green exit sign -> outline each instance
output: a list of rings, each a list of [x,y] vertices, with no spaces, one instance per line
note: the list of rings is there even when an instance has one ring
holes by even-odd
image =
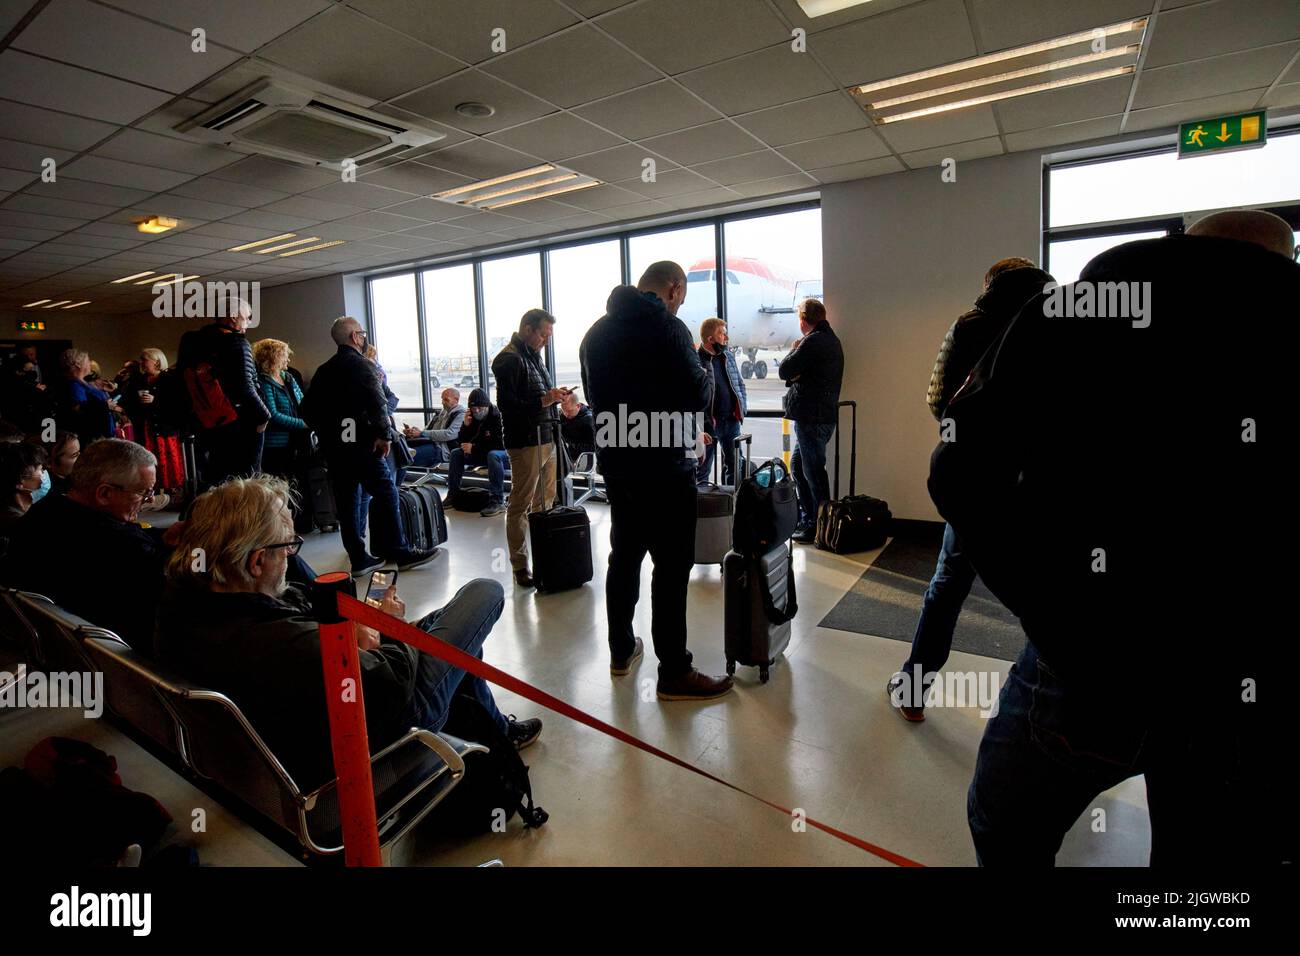
[[[44,321],[33,321],[26,320],[17,322],[19,331],[45,331],[46,325]]]
[[[1179,158],[1229,150],[1262,146],[1267,142],[1267,131],[1264,110],[1240,115],[1217,118],[1181,124],[1179,136]]]

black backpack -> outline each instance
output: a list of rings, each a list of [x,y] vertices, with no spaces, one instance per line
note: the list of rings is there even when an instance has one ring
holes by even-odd
[[[465,776],[430,815],[429,824],[432,829],[448,835],[469,836],[491,832],[499,809],[505,812],[507,821],[519,814],[526,829],[540,827],[548,821],[548,815],[543,808],[534,805],[528,771],[518,752],[478,700],[466,693],[459,693],[454,696],[443,732],[488,747],[489,753],[470,753],[465,756]]]
[[[732,537],[733,549],[742,554],[752,556],[764,555],[790,538],[794,531],[798,520],[798,508],[794,481],[781,459],[774,459],[759,467],[756,472],[741,479],[737,492]]]

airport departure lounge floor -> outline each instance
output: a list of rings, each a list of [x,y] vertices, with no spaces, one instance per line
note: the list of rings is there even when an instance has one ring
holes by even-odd
[[[974,865],[975,859],[966,823],[966,792],[984,723],[976,708],[929,708],[924,724],[907,724],[891,711],[882,688],[906,655],[905,644],[816,626],[879,552],[844,557],[798,545],[795,558],[800,607],[790,647],[763,686],[754,668],[738,667],[736,692],[712,703],[659,703],[652,695],[656,661],[650,646],[650,561],[645,563],[636,631],[647,640],[647,656],[628,677],[609,677],[602,576],[608,553],[609,509],[590,503],[597,578],[581,589],[547,596],[515,587],[492,550],[505,546],[503,520],[448,511],[451,541],[434,563],[398,577],[399,589],[412,619],[442,605],[462,583],[475,576],[495,577],[506,588],[506,606],[485,648],[486,661],[710,772],[884,848],[928,865]],[[795,833],[789,818],[749,798],[602,735],[507,692],[496,691],[502,712],[544,718],[541,740],[525,752],[536,797],[551,821],[539,831],[523,831],[516,818],[506,832],[449,844],[416,830],[395,848],[390,862],[409,865],[474,865],[497,857],[509,866],[564,865],[889,865],[814,828]],[[294,865],[295,859],[170,770],[105,721],[88,721],[71,711],[0,712],[0,766],[16,765],[34,742],[56,732],[84,739],[116,756],[125,785],[157,796],[177,821],[166,839],[194,844],[204,865]],[[1149,848],[1145,787],[1139,776],[1101,795],[1067,835],[1057,865],[1146,866]],[[690,589],[690,646],[699,667],[714,674],[723,672],[721,583],[717,567],[696,566]],[[338,535],[309,535],[302,555],[320,572],[345,566]],[[1008,671],[1008,662],[953,652],[950,669]],[[206,833],[189,833],[193,809],[206,809]],[[1097,808],[1105,809],[1105,832],[1093,832]]]

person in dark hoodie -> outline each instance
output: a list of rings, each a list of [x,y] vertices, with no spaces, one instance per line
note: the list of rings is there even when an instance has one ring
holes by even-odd
[[[1288,447],[1291,381],[1276,372],[1279,357],[1292,354],[1300,277],[1290,225],[1266,212],[1239,211],[1211,216],[1183,234],[1122,244],[1092,259],[1074,285],[1051,289],[1026,304],[947,406],[957,440],[937,444],[928,487],[941,516],[954,528],[985,584],[1020,620],[1029,641],[1007,677],[981,741],[968,797],[968,819],[978,858],[985,866],[1051,866],[1065,834],[1099,794],[1131,776],[1144,775],[1150,816],[1152,865],[1249,866],[1295,860],[1297,787],[1287,759],[1290,725],[1279,710],[1286,707],[1285,592],[1272,586],[1269,572],[1290,566],[1290,537],[1279,527],[1279,505],[1293,498],[1293,470],[1278,466],[1276,449]]]
[[[485,517],[499,514],[505,505],[504,476],[510,460],[503,444],[503,425],[501,411],[491,405],[487,390],[475,387],[470,393],[468,411],[464,417],[455,446],[448,456],[448,501],[454,497],[461,484],[465,467],[487,466],[488,470],[490,498],[489,504],[480,514]]]
[[[354,576],[362,576],[393,562],[403,571],[419,567],[432,559],[436,551],[410,549],[400,521],[398,491],[389,461],[394,428],[377,367],[363,355],[367,335],[356,318],[344,315],[334,321],[329,332],[338,349],[335,355],[318,368],[299,408],[302,419],[315,431],[328,466],[343,540]],[[366,546],[365,533],[367,510],[371,528],[370,548],[381,555],[376,558]],[[369,509],[363,507],[362,489],[370,498]]]
[[[251,307],[240,299],[226,302],[221,316],[209,325],[182,335],[178,348],[177,366],[186,377],[192,404],[197,408],[202,407],[204,397],[193,394],[206,366],[235,412],[235,419],[212,427],[201,428],[198,433],[201,478],[204,486],[216,485],[230,477],[249,475],[260,471],[264,433],[271,416],[259,390],[257,369],[245,332],[255,322]]]
[[[830,484],[826,469],[826,447],[837,426],[838,406],[844,363],[842,345],[827,320],[825,307],[821,301],[812,298],[803,300],[798,309],[800,327],[803,334],[779,366],[778,375],[788,385],[783,401],[784,417],[792,421],[797,444],[789,462],[795,479],[800,513],[800,522],[793,539],[803,543],[814,542],[819,505],[830,498]]]
[[[581,342],[579,353],[584,391],[596,417],[598,454],[611,512],[611,556],[606,581],[606,601],[612,675],[627,675],[643,655],[643,641],[633,634],[633,617],[639,593],[641,565],[648,551],[654,566],[652,586],[652,635],[659,666],[657,693],[659,700],[701,700],[717,698],[731,691],[731,678],[706,676],[694,668],[687,644],[687,589],[694,558],[696,500],[694,432],[684,425],[700,418],[710,398],[710,378],[693,346],[692,335],[676,315],[687,294],[686,275],[679,264],[664,260],[648,267],[636,287],[619,286],[610,294],[605,315],[594,323]],[[682,421],[680,433],[663,442],[655,441],[655,420]]]
[[[930,379],[927,402],[933,416],[942,422],[949,402],[986,351],[1028,301],[1040,293],[1053,278],[1028,259],[1013,256],[996,262],[985,275],[982,293],[971,310],[956,318],[944,337]],[[915,722],[923,721],[925,690],[946,663],[962,606],[977,575],[952,526],[945,525],[937,566],[925,593],[910,652],[900,671],[887,684],[886,692],[904,719]]]

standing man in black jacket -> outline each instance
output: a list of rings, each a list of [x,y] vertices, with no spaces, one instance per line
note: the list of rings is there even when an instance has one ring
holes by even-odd
[[[211,429],[199,429],[199,451],[204,460],[201,477],[204,485],[213,486],[231,477],[247,476],[260,471],[264,432],[271,415],[261,396],[257,370],[245,332],[252,322],[252,311],[248,303],[235,299],[222,310],[226,313],[207,326],[184,334],[178,348],[178,369],[194,369],[205,363],[211,366],[211,371],[237,415],[235,420]]]
[[[826,447],[837,425],[838,405],[844,365],[842,345],[827,321],[825,306],[818,299],[806,299],[799,305],[799,321],[803,336],[780,364],[778,374],[788,387],[783,401],[785,418],[791,420],[797,444],[791,458],[791,470],[797,486],[800,517],[794,540],[809,544],[814,540],[818,510],[821,503],[830,498],[830,485],[826,470]]]
[[[985,276],[982,294],[972,309],[955,320],[943,340],[933,370],[927,396],[927,403],[934,417],[942,422],[948,404],[980,359],[1028,301],[1041,293],[1052,277],[1026,258],[1010,257],[993,264]],[[963,604],[977,573],[952,526],[946,524],[935,572],[924,595],[922,609],[916,627],[910,653],[901,670],[887,683],[887,694],[905,720],[916,722],[924,720],[924,692],[948,659],[955,628]]]
[[[330,331],[338,353],[319,368],[299,409],[304,419],[316,432],[329,469],[344,544],[354,576],[361,576],[392,562],[405,571],[428,562],[435,552],[410,550],[400,522],[398,492],[388,460],[393,436],[392,421],[376,365],[365,358],[363,352],[367,336],[356,319],[346,315],[335,320]],[[382,557],[375,557],[366,547],[364,533],[366,515],[362,513],[361,488],[370,496],[371,545]]]
[[[492,362],[492,370],[497,382],[497,406],[501,412],[504,429],[504,445],[510,459],[511,489],[506,520],[507,543],[516,583],[524,587],[533,587],[527,549],[527,520],[529,512],[546,510],[553,506],[556,493],[556,431],[558,424],[556,407],[566,391],[553,386],[542,355],[555,323],[554,317],[542,309],[531,309],[523,315],[518,331]]]
[[[692,336],[676,314],[687,294],[686,275],[679,264],[666,260],[649,266],[636,287],[619,286],[609,296],[606,315],[593,324],[579,347],[584,390],[596,416],[598,453],[611,511],[611,556],[605,585],[612,675],[627,675],[643,654],[643,640],[634,636],[632,623],[639,592],[641,563],[648,551],[655,567],[652,582],[652,634],[659,667],[657,693],[659,700],[705,700],[722,696],[732,688],[731,678],[706,676],[695,669],[687,645],[686,601],[689,577],[694,561],[696,503],[694,430],[683,423],[695,421],[710,400],[710,379],[693,346]],[[675,438],[665,441],[656,441],[656,421],[683,422]]]

